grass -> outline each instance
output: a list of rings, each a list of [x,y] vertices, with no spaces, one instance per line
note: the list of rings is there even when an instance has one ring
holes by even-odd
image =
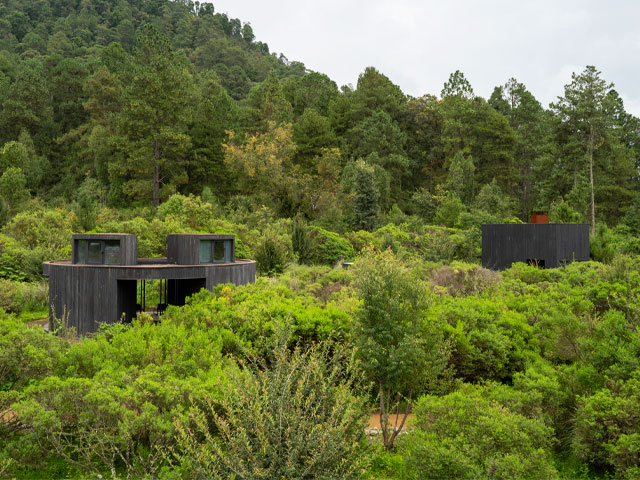
[[[30,321],[48,318],[49,312],[48,307],[42,307],[34,310],[23,311],[18,315],[18,319],[26,323]]]

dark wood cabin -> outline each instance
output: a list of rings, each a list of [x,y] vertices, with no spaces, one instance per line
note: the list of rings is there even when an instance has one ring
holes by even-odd
[[[97,331],[99,323],[114,323],[120,321],[131,321],[139,311],[146,311],[144,285],[147,280],[161,280],[164,301],[152,310],[158,315],[168,305],[184,305],[186,298],[205,288],[211,291],[218,284],[230,283],[244,285],[255,281],[256,261],[235,258],[235,239],[234,235],[208,234],[171,234],[167,238],[168,258],[137,258],[137,235],[109,233],[105,234],[80,234],[72,236],[72,260],[44,262],[44,275],[49,277],[49,316],[51,329],[55,319],[65,319],[66,326],[75,328],[78,335],[83,335]]]
[[[508,268],[515,262],[524,262],[543,268],[553,268],[563,266],[573,261],[588,261],[590,256],[589,237],[589,225],[585,224],[488,224],[482,225],[482,263],[483,267],[495,270],[502,270]]]

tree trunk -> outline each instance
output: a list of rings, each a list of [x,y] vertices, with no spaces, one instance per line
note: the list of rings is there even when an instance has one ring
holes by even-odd
[[[154,141],[154,161],[153,184],[153,205],[157,208],[159,204],[159,193],[160,173],[160,169],[159,162],[160,164],[159,153],[159,143],[156,138]]]
[[[383,444],[385,448],[388,448],[388,417],[387,413],[385,409],[384,395],[384,391],[381,380],[379,380],[379,389],[380,411],[380,426],[382,431],[383,439]]]
[[[594,129],[593,125],[590,126],[589,145],[589,161],[590,177],[591,199],[591,233],[593,237],[595,234],[595,205],[594,186],[593,165],[594,143]]]

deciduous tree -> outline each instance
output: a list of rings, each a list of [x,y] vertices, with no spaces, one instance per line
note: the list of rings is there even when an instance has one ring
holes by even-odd
[[[357,354],[367,378],[374,383],[378,396],[383,443],[386,448],[393,448],[394,442],[404,426],[414,400],[442,370],[448,358],[447,350],[442,338],[442,333],[437,324],[427,319],[426,310],[430,302],[430,289],[401,263],[390,250],[378,252],[368,248],[355,264],[354,277],[362,303],[358,312],[355,337],[358,348]],[[392,421],[390,414],[395,412],[396,420]],[[404,412],[399,411],[402,403]]]

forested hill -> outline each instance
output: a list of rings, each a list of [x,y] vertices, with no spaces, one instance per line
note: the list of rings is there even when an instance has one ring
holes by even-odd
[[[7,221],[31,195],[57,203],[76,201],[79,190],[109,206],[156,206],[175,192],[200,194],[217,203],[267,208],[276,216],[301,215],[332,230],[374,229],[390,211],[414,214],[429,223],[464,227],[464,214],[479,221],[502,221],[515,215],[525,219],[531,210],[551,210],[559,221],[593,221],[638,229],[638,161],[640,150],[638,119],[626,113],[620,96],[593,66],[576,73],[555,104],[546,108],[515,78],[496,88],[488,100],[478,97],[461,72],[453,73],[441,91],[411,99],[373,66],[361,73],[356,88],[339,87],[326,75],[306,71],[304,65],[270,53],[267,44],[256,40],[250,25],[214,11],[214,5],[182,0],[7,0],[0,7],[0,183],[1,223]]]

